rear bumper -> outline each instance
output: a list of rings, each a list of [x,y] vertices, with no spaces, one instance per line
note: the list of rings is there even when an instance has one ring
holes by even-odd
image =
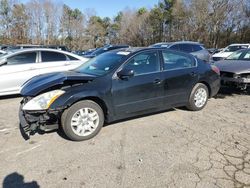
[[[19,118],[20,124],[19,128],[22,135],[25,140],[29,139],[31,135],[33,135],[37,133],[42,133],[53,130],[58,129],[59,125],[58,126],[59,123],[61,112],[56,110],[46,111],[33,111],[31,112],[23,111],[22,108],[24,104],[22,101],[19,110]]]

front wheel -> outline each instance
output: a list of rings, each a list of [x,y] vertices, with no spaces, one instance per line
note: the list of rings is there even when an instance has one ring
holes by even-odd
[[[192,90],[191,95],[190,95],[187,107],[189,110],[196,111],[202,110],[206,105],[208,100],[209,94],[207,86],[201,83],[197,83]]]
[[[68,138],[74,141],[80,141],[87,140],[96,136],[103,126],[104,122],[104,116],[102,108],[96,103],[94,101],[86,100],[85,101],[81,101],[71,106],[69,109],[65,110],[62,116],[61,120],[62,128],[64,132]]]

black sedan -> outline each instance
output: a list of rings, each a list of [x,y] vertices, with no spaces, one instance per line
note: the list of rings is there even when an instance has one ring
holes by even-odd
[[[189,109],[195,111],[203,109],[207,102],[209,97],[216,95],[220,87],[220,79],[219,72],[217,68],[198,59],[191,55],[162,48],[130,48],[128,49],[121,49],[105,53],[89,61],[73,71],[47,74],[38,76],[28,81],[22,88],[21,93],[24,97],[21,103],[19,115],[20,119],[20,126],[22,133],[28,137],[38,132],[54,129],[61,127],[68,138],[75,141],[79,141],[89,139],[95,136],[100,130],[106,121],[107,123],[126,118],[160,111],[174,107],[186,106]]]

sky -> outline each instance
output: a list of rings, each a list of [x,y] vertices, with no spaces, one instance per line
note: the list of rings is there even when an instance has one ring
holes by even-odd
[[[72,8],[77,8],[81,10],[83,12],[87,9],[91,9],[96,11],[97,16],[104,17],[109,17],[113,18],[118,12],[123,10],[126,8],[139,8],[143,7],[148,8],[153,8],[155,4],[157,4],[159,0],[62,0],[58,1],[61,2],[67,5]]]

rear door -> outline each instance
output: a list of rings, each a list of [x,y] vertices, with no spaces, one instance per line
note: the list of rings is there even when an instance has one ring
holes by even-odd
[[[54,72],[58,72],[70,70],[76,68],[81,65],[81,61],[69,55],[62,53],[50,51],[41,51],[40,54],[40,61],[37,65],[37,67],[39,70],[39,74],[42,74]]]
[[[162,51],[163,67],[163,74],[164,96],[164,103],[167,104],[173,105],[181,103],[187,102],[191,90],[195,84],[198,80],[198,76],[197,63],[196,59],[190,55],[179,52],[164,50],[166,51]]]
[[[20,88],[24,82],[25,82],[37,74],[36,70],[37,52],[22,52],[24,53],[17,54],[7,58],[7,62],[4,65],[0,66],[0,95],[5,93],[10,94],[14,93],[12,94],[18,93]]]

